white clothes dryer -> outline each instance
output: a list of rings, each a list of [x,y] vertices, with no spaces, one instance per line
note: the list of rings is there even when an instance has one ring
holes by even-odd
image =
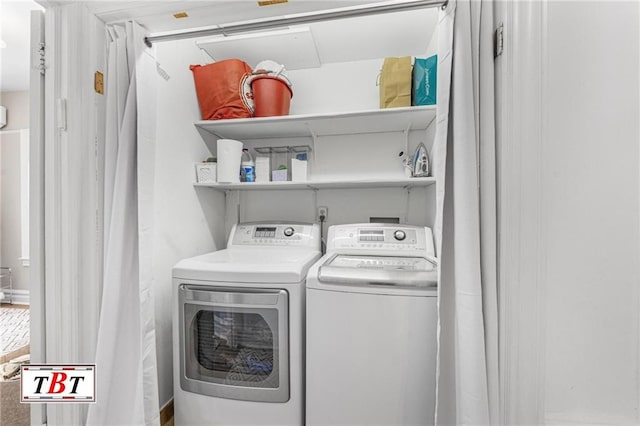
[[[174,328],[174,414],[175,425],[302,425],[304,421],[304,392],[303,383],[305,280],[308,269],[321,256],[319,226],[310,224],[245,223],[233,226],[226,249],[181,261],[173,267],[173,281],[175,289]]]
[[[437,269],[432,234],[429,228],[404,225],[374,224],[356,224],[329,227],[326,253],[309,271],[307,283],[306,425],[428,425],[434,422],[436,351],[437,298]]]

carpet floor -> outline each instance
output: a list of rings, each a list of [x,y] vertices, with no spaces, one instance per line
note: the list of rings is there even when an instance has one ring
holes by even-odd
[[[23,354],[19,352],[28,353],[29,337],[29,310],[21,307],[15,307],[11,305],[2,305],[0,308],[0,363],[4,362]]]
[[[29,306],[1,304],[0,309],[0,365],[13,359],[29,353]],[[30,426],[30,405],[20,403],[20,379],[16,377],[5,381],[0,376],[0,426]]]

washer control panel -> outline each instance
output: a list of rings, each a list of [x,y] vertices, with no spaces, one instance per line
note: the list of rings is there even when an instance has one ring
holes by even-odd
[[[420,256],[435,256],[432,233],[430,228],[410,225],[384,224],[355,224],[351,225],[337,225],[329,228],[327,244],[327,252],[348,253],[358,253],[367,252],[381,255],[385,254],[407,256],[413,255]]]
[[[261,246],[265,245],[280,246],[305,246],[314,248],[319,245],[319,232],[318,225],[310,224],[243,223],[235,225],[231,233],[228,246]]]
[[[390,271],[430,271],[434,269],[434,265],[425,258],[417,257],[371,256],[342,255],[338,255],[326,264],[328,266],[346,268],[371,269]]]
[[[364,247],[380,247],[386,244],[391,244],[407,246],[412,246],[412,248],[417,248],[417,234],[415,229],[358,229],[356,233],[350,232],[348,236],[349,237],[357,235],[355,243],[365,243]],[[344,240],[337,242],[342,245],[346,241]],[[352,240],[350,247],[356,247]],[[367,243],[379,243],[377,244],[365,244]]]

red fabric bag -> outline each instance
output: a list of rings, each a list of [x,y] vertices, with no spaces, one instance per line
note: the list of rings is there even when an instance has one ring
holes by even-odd
[[[201,113],[202,119],[207,120],[242,118],[252,117],[252,109],[249,104],[251,94],[244,93],[245,81],[252,71],[251,67],[246,63],[238,59],[229,59],[205,65],[191,65],[190,68],[193,73],[196,91]]]

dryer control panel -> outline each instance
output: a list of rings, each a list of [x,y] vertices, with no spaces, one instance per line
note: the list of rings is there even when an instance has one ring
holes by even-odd
[[[307,247],[315,249],[319,249],[319,226],[315,224],[287,223],[242,223],[234,226],[230,235],[228,247],[235,246],[262,246],[266,245],[279,246],[286,246]]]
[[[367,253],[379,255],[402,256],[418,256],[435,257],[432,232],[430,228],[408,225],[386,224],[353,224],[351,225],[337,225],[329,228],[327,244],[327,252],[360,254]]]

